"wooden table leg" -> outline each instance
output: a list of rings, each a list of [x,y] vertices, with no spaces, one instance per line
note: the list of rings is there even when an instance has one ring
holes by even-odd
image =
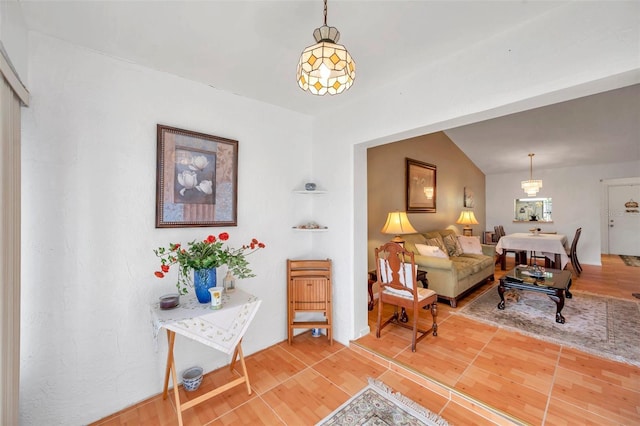
[[[163,399],[167,399],[169,376],[171,374],[173,385],[174,395],[179,426],[183,426],[182,411],[182,406],[181,408],[179,393],[177,377],[173,352],[175,340],[175,332],[167,330],[168,346],[167,362],[164,385],[163,392]]]

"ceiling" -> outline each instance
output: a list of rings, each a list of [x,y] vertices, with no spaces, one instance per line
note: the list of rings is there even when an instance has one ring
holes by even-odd
[[[347,47],[357,64],[355,84],[346,92],[337,96],[314,96],[299,90],[295,78],[297,61],[303,48],[314,43],[312,33],[323,21],[323,6],[321,0],[271,1],[148,1],[43,1],[19,0],[28,28],[101,53],[206,84],[218,89],[310,115],[318,115],[330,108],[339,108],[383,86],[384,82],[399,78],[418,63],[424,65],[469,48],[479,41],[502,33],[564,5],[567,1],[398,1],[331,0],[328,5],[328,24],[341,30],[340,42]],[[453,129],[446,133],[486,175],[529,169],[528,152],[535,152],[534,169],[587,164],[640,160],[640,85],[626,88]]]

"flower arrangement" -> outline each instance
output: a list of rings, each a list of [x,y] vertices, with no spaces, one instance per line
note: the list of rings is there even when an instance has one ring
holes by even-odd
[[[223,243],[229,239],[229,233],[223,232],[217,236],[211,235],[202,241],[190,241],[185,249],[180,243],[170,243],[168,248],[162,247],[154,250],[155,255],[160,258],[160,270],[154,273],[157,278],[164,278],[172,265],[179,264],[178,280],[176,286],[182,296],[187,293],[187,286],[192,286],[191,270],[216,268],[225,264],[236,278],[245,278],[254,277],[246,257],[259,249],[265,248],[265,244],[253,238],[249,244],[243,245],[239,248],[231,248]]]

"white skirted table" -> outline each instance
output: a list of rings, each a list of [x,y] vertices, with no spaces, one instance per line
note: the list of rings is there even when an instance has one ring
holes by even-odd
[[[496,252],[501,255],[504,249],[515,250],[522,250],[534,252],[541,252],[546,257],[554,260],[554,268],[562,270],[569,260],[567,253],[567,247],[568,241],[566,235],[562,234],[542,234],[520,233],[514,233],[501,237],[496,246]],[[500,269],[505,270],[504,258]]]
[[[151,305],[151,311],[154,328],[154,336],[157,338],[161,328],[166,329],[168,341],[167,361],[163,392],[163,398],[167,399],[169,375],[172,379],[179,426],[183,425],[182,412],[229,389],[239,385],[245,383],[248,394],[252,394],[241,345],[241,341],[262,302],[256,297],[240,290],[236,290],[232,293],[223,295],[223,305],[221,309],[213,310],[210,304],[202,304],[198,302],[194,295],[181,296],[179,306],[169,310],[160,310],[158,302]],[[177,377],[173,353],[176,333],[230,355],[233,354],[229,369],[233,369],[238,359],[242,369],[242,376],[233,380],[183,404],[180,401]]]

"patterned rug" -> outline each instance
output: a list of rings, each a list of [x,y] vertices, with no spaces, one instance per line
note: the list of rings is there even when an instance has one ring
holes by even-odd
[[[547,295],[529,291],[519,291],[520,301],[506,300],[506,308],[500,311],[497,307],[500,300],[496,285],[455,313],[504,328],[512,330],[544,340],[574,348],[603,357],[635,365],[640,367],[640,303],[632,301],[593,295],[572,290],[573,299],[566,299],[562,313],[566,321],[563,325],[555,322],[556,304]]]
[[[320,422],[316,425],[360,425],[364,426],[393,425],[422,425],[447,426],[448,422],[437,415],[397,392],[393,391],[381,381],[369,378],[367,386]]]
[[[620,257],[624,262],[627,266],[640,267],[640,256],[619,255]]]

